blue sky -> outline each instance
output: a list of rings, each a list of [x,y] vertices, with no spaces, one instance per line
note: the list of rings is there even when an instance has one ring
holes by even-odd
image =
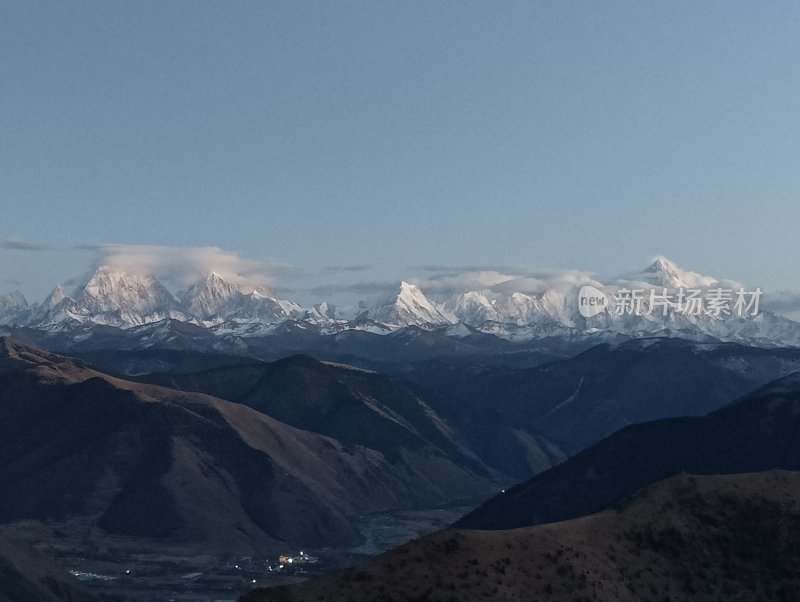
[[[84,272],[96,259],[96,251],[72,248],[105,244],[219,247],[247,258],[296,267],[275,276],[300,296],[325,283],[381,282],[420,275],[422,265],[578,268],[606,276],[643,267],[653,255],[662,253],[687,269],[774,289],[800,289],[797,225],[800,211],[800,4],[789,2],[142,2],[0,2],[0,291],[18,288],[36,300],[54,284]]]

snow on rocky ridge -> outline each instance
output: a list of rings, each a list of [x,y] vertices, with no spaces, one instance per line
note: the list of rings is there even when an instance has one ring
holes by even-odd
[[[19,292],[0,296],[0,324],[25,326],[52,331],[66,331],[95,324],[127,329],[175,319],[227,335],[262,336],[272,333],[281,324],[292,323],[300,327],[313,327],[323,334],[355,329],[386,333],[403,328],[441,329],[453,337],[477,331],[515,340],[527,340],[545,337],[617,336],[673,336],[701,340],[711,339],[767,346],[781,345],[800,346],[800,323],[767,311],[737,317],[733,312],[716,314],[703,311],[691,315],[671,308],[664,311],[650,307],[649,291],[659,294],[693,289],[712,292],[722,288],[734,295],[743,286],[684,270],[661,256],[641,272],[626,275],[608,285],[589,279],[532,293],[528,291],[465,290],[427,296],[420,286],[403,281],[394,294],[349,320],[339,314],[334,306],[325,302],[306,308],[277,296],[266,287],[247,287],[229,282],[213,272],[187,290],[174,296],[155,276],[129,273],[101,266],[70,295],[60,284],[42,303],[30,305]],[[598,288],[610,299],[626,290],[642,290],[640,311],[617,313],[611,308],[589,318],[579,312],[579,290],[584,284]]]

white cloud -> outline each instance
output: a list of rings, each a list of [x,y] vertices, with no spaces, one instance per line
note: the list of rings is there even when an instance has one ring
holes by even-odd
[[[779,291],[777,292],[766,292],[762,298],[761,305],[762,309],[768,310],[791,319],[800,321],[800,291]]]
[[[496,266],[484,268],[467,266],[448,270],[441,266],[436,266],[435,273],[426,278],[411,280],[427,294],[434,296],[446,296],[472,290],[493,292],[498,294],[509,295],[515,292],[520,292],[532,295],[540,295],[549,290],[567,290],[579,285],[589,283],[598,284],[591,273],[577,270],[540,268],[505,268]]]
[[[92,248],[99,254],[97,263],[127,272],[154,275],[167,286],[176,290],[184,289],[194,284],[213,271],[219,274],[224,279],[241,286],[271,286],[277,278],[284,278],[298,275],[299,271],[289,265],[279,262],[244,258],[235,252],[214,247],[179,247],[152,245],[134,245],[108,244],[83,248]]]

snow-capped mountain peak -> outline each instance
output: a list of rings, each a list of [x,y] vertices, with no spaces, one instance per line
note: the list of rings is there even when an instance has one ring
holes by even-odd
[[[44,302],[30,307],[20,293],[0,296],[0,324],[22,325],[60,331],[100,324],[126,329],[169,319],[192,323],[217,334],[246,337],[270,333],[281,323],[290,323],[295,328],[330,334],[354,328],[383,334],[410,326],[425,329],[441,329],[453,337],[458,332],[483,332],[514,340],[563,336],[571,339],[583,337],[666,336],[741,342],[762,345],[800,345],[800,323],[766,311],[735,315],[732,304],[726,312],[711,313],[705,305],[695,312],[670,300],[682,298],[679,289],[701,289],[700,294],[709,295],[716,289],[728,288],[730,294],[740,285],[685,270],[661,256],[643,270],[603,284],[587,276],[556,280],[547,285],[542,281],[508,280],[471,291],[438,292],[430,298],[420,285],[403,280],[385,301],[368,311],[366,303],[338,310],[324,301],[308,308],[275,296],[268,288],[231,282],[217,272],[211,272],[180,296],[180,303],[155,276],[100,266],[70,298],[61,286],[55,288]],[[639,288],[641,304],[635,311],[619,311],[619,305],[587,318],[579,312],[579,291],[586,284],[605,290],[608,299],[615,303],[624,288],[630,294]],[[647,296],[647,289],[663,296],[658,305]],[[514,288],[518,281],[531,288]]]
[[[73,298],[69,297],[61,286],[56,287],[30,318],[34,324],[49,328],[67,328],[84,323],[109,325],[125,328],[161,320],[177,314],[177,303],[173,296],[155,276],[128,272],[101,265],[88,277],[83,285],[78,287]]]
[[[447,314],[444,310],[427,298],[419,287],[406,281],[401,281],[397,295],[390,298],[375,310],[373,317],[375,321],[393,325],[404,326],[414,325],[418,326],[441,325],[454,323],[458,320]]]
[[[704,288],[710,287],[717,282],[715,278],[704,276],[695,272],[684,270],[665,257],[657,256],[651,264],[641,273],[628,275],[624,280],[639,281],[654,286],[671,289]]]
[[[460,321],[472,326],[476,326],[488,321],[498,321],[500,316],[495,306],[497,301],[488,297],[486,293],[474,291],[467,291],[456,294],[445,302],[444,308],[453,315]]]
[[[184,293],[182,297],[186,312],[202,320],[218,321],[222,320],[261,321],[268,324],[282,321],[302,312],[302,308],[292,302],[274,297],[272,292],[267,286],[242,286],[229,282],[215,272],[211,272],[208,276]]]
[[[189,313],[202,319],[208,319],[215,316],[224,316],[235,306],[240,303],[242,294],[237,286],[224,280],[220,275],[212,271],[202,280],[185,292],[182,296],[186,309]]]
[[[664,257],[657,257],[649,267],[645,269],[645,274],[652,275],[653,284],[658,284],[664,286],[671,286],[682,283],[677,265],[670,261]]]
[[[128,272],[101,265],[78,290],[73,301],[64,295],[55,307],[60,310],[45,320],[51,323],[69,319],[79,322],[90,322],[113,325],[122,327],[143,324],[168,317],[172,311],[177,309],[177,304],[173,296],[155,276]],[[63,294],[63,290],[56,293],[56,298]]]
[[[107,266],[99,266],[83,287],[77,299],[88,311],[95,313],[104,313],[121,312],[125,314],[132,314],[146,315],[173,308],[175,304],[175,298],[155,276],[129,273],[113,269]]]
[[[41,306],[45,309],[51,309],[55,307],[64,300],[69,298],[64,288],[61,284],[58,284],[45,299]]]

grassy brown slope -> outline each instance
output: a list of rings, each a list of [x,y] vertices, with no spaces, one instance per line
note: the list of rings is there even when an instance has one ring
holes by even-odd
[[[304,546],[348,545],[361,541],[355,523],[359,513],[395,507],[409,501],[439,500],[454,492],[476,495],[492,487],[464,468],[437,464],[438,457],[425,457],[427,481],[388,460],[378,452],[294,428],[247,407],[205,395],[117,379],[88,368],[81,363],[7,339],[0,341],[0,521],[89,519],[109,533],[207,543],[221,549],[279,549],[286,543]]]
[[[357,541],[358,535],[351,523],[360,506],[354,499],[345,497],[346,489],[329,465],[342,455],[337,443],[292,428],[245,408],[203,395],[191,395],[116,379],[85,368],[80,363],[5,339],[0,360],[0,408],[5,419],[0,424],[0,520],[7,522],[24,519],[90,519],[111,534],[209,542],[221,548],[271,547],[282,541]],[[357,452],[342,470],[346,479],[369,469],[372,459]]]
[[[137,380],[163,385],[179,390],[200,392],[245,405],[295,427],[335,438],[347,444],[363,446],[380,452],[391,461],[402,460],[424,475],[427,462],[412,462],[423,453],[433,453],[444,460],[467,468],[486,479],[498,476],[525,478],[562,460],[564,455],[542,439],[526,433],[511,434],[508,424],[486,424],[492,413],[481,411],[478,425],[470,425],[461,402],[384,375],[339,364],[319,361],[307,356],[294,356],[267,364],[257,363],[213,369],[187,374],[161,374],[141,375]],[[505,453],[498,453],[498,447],[505,447]]]
[[[796,601],[800,585],[800,473],[771,472],[766,473],[720,476],[677,476],[645,489],[611,510],[570,521],[504,531],[469,531],[450,529],[408,544],[355,568],[325,579],[287,588],[257,590],[242,598],[242,602],[361,602],[517,600],[637,602],[748,600]]]
[[[254,383],[244,394],[225,398],[246,405],[295,427],[335,438],[347,444],[363,446],[380,452],[391,461],[406,460],[425,452],[434,453],[443,460],[469,468],[477,475],[490,479],[495,476],[462,441],[461,434],[441,416],[418,394],[406,385],[378,374],[345,366],[327,364],[303,355],[256,367]],[[415,469],[424,470],[424,462]]]

